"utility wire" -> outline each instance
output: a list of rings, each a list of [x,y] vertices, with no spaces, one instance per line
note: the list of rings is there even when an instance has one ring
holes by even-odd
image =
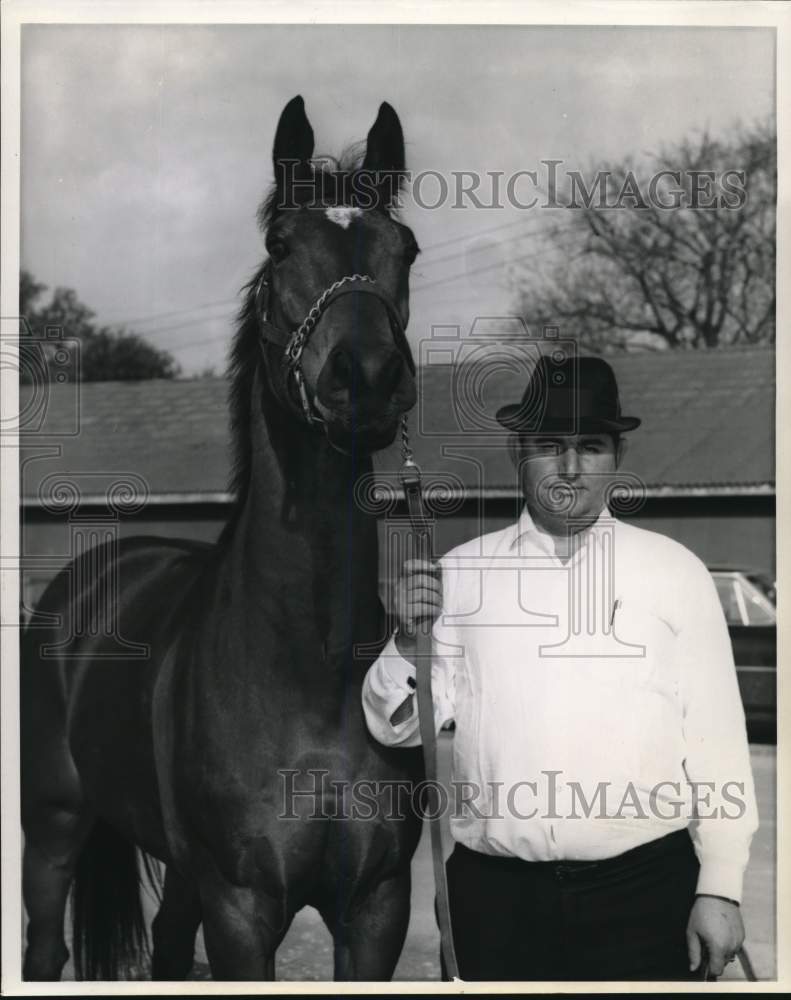
[[[427,290],[442,284],[448,283],[495,270],[514,263],[518,263],[541,256],[544,251],[539,250],[503,261],[499,261],[486,266],[460,272],[416,286],[412,290],[412,294]],[[183,348],[187,350],[213,343],[218,344],[223,342],[215,336],[195,341],[184,341],[180,343],[168,345],[167,349],[171,350]],[[570,230],[569,226],[558,226],[552,231],[547,231],[547,235]]]
[[[104,325],[115,327],[120,327],[138,325],[172,317],[195,311],[199,311],[224,305],[233,305],[238,300],[235,298],[230,298],[196,305],[175,310],[168,312],[150,314],[147,316],[108,323]]]
[[[519,219],[504,224],[458,235],[430,245],[421,249],[421,261],[430,266],[458,258],[468,253],[479,252],[486,248],[472,248],[463,250],[458,253],[430,260],[424,257],[435,250],[519,226],[525,226],[529,223],[540,221],[536,219]],[[200,304],[160,313],[156,313],[110,322],[103,325],[114,327],[136,326],[216,307],[236,304],[239,299],[235,297]],[[500,242],[504,243],[513,242],[527,235],[532,235],[532,230],[526,233],[516,235]],[[149,333],[162,331],[152,330]]]
[[[141,335],[150,338],[154,335],[170,332],[189,326],[195,323],[206,323],[205,319],[194,319],[141,331]],[[560,225],[542,232],[525,234],[520,233],[501,241],[500,244],[510,243],[533,235],[548,239],[569,228],[569,225]],[[488,247],[473,247],[426,263],[431,265],[448,262],[465,257],[470,253],[477,253],[496,248]],[[419,284],[412,290],[416,292],[425,287],[431,287],[435,284],[442,284],[448,281],[455,280],[454,276],[447,276],[423,285]],[[479,269],[461,271],[456,277],[460,278],[479,273]],[[181,312],[189,312],[194,310],[186,309],[175,312],[169,315],[177,315]],[[487,268],[490,270],[497,266],[501,266],[500,262]],[[210,318],[220,320],[228,317],[217,316]],[[227,300],[229,305],[237,300]],[[224,300],[213,305],[225,304]],[[196,310],[208,307],[192,307]],[[513,260],[525,259],[517,257]]]
[[[412,290],[413,295],[444,284],[474,276],[478,274],[487,273],[510,264],[521,262],[541,256],[546,252],[543,248],[525,255],[521,255],[478,268],[468,270],[416,285]],[[554,231],[554,235],[571,227],[559,227]],[[549,231],[546,236],[553,235]]]

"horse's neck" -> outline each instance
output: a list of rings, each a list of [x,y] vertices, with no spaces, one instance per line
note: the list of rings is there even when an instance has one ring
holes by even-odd
[[[376,628],[379,608],[377,590],[378,550],[375,520],[355,504],[354,487],[356,479],[372,469],[370,459],[358,460],[338,453],[323,436],[283,412],[269,395],[264,396],[264,411],[254,402],[252,418],[252,455],[251,476],[243,506],[228,543],[222,571],[224,591],[232,590],[236,607],[243,606],[251,627],[257,620],[294,643],[295,630],[306,640],[313,634],[327,652],[340,649],[350,637],[355,642],[377,638],[375,634],[358,634]],[[349,637],[350,626],[357,634]]]

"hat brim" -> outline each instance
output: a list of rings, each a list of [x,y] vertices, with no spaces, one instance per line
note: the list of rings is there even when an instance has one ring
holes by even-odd
[[[524,405],[516,403],[503,406],[496,412],[495,417],[498,422],[508,429],[528,433],[572,433],[569,420],[541,420],[537,423],[525,418]],[[625,416],[613,419],[583,416],[576,421],[576,433],[619,432],[624,432],[636,429],[641,423],[640,418]]]

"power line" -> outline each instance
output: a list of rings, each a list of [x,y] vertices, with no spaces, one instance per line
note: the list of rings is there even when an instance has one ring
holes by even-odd
[[[180,308],[161,313],[155,313],[106,323],[107,326],[118,327],[140,325],[221,306],[237,304],[239,298],[235,297]],[[538,219],[519,219],[504,224],[459,235],[430,245],[421,249],[421,258],[435,250],[519,226],[525,226],[530,222],[538,222]],[[427,265],[439,264],[486,248],[472,248],[453,255],[425,261]],[[512,242],[522,237],[520,234],[500,242]]]
[[[171,317],[195,311],[199,311],[223,305],[230,305],[238,301],[234,298],[215,301],[182,308],[168,312],[150,314],[145,317],[141,317],[108,323],[105,325],[110,326],[119,327],[137,325]]]
[[[169,325],[164,327],[141,331],[139,335],[148,339],[153,334],[158,334],[170,332],[194,325],[203,325],[209,322],[219,321],[224,322],[231,321],[234,317],[234,312],[226,315],[221,314],[216,316],[190,319],[174,324]]]
[[[215,338],[208,338],[203,340],[194,342],[186,342],[183,346],[182,353],[189,351],[196,347],[205,346],[211,343],[222,345],[226,343]]]
[[[512,263],[522,262],[540,256],[543,251],[539,250],[527,254],[521,255],[505,261],[499,261],[486,266],[460,272],[417,286],[412,290],[413,294],[446,283],[483,273],[487,273]],[[169,345],[168,349],[171,350],[183,347],[187,350],[213,343],[221,343],[215,336],[197,341],[186,341],[181,344]],[[546,231],[546,236],[556,235],[561,232],[568,231],[573,227],[567,225],[554,227],[555,229]]]
[[[482,252],[505,244],[512,243],[530,236],[544,237],[553,235],[559,227],[542,232],[541,230],[524,233],[521,232],[507,238],[499,240],[494,246],[490,245],[468,248],[461,251],[428,261],[428,265],[433,265],[443,263],[464,257],[468,254]]]
[[[445,263],[465,257],[470,253],[476,253],[493,248],[491,247],[474,247],[428,262],[431,265],[436,264]],[[501,241],[498,245],[514,242],[524,238],[529,235],[535,235],[548,238],[569,227],[563,226],[537,233],[520,233]],[[205,320],[198,320],[196,321],[188,320],[181,323],[170,325],[160,328],[154,328],[142,332],[147,338],[153,334],[157,334],[179,329],[189,326],[192,322],[205,322]],[[459,274],[459,278],[469,274],[474,274],[478,272],[474,269]],[[452,279],[447,278],[437,279],[437,284]],[[419,291],[423,286],[418,284],[413,291]],[[218,315],[217,319],[223,319],[224,317]],[[430,283],[425,287],[430,287]],[[232,318],[232,315],[226,318]]]
[[[427,282],[416,286],[411,292],[415,294],[443,284],[484,273],[501,268],[509,264],[520,262],[540,256],[544,253],[543,249],[528,254],[522,255],[503,261],[499,261],[483,267],[467,270]],[[558,227],[553,231],[548,231],[544,234],[548,237],[570,229],[569,226]]]
[[[466,239],[471,239],[518,226],[526,225],[527,223],[533,221],[537,223],[538,219],[520,219],[485,229],[474,231],[454,237],[429,245],[422,249],[422,253],[428,253],[434,250],[460,242]]]

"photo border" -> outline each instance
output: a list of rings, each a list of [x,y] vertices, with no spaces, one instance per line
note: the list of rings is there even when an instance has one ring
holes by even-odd
[[[627,25],[687,27],[750,26],[776,28],[776,110],[778,131],[777,330],[776,355],[777,556],[778,602],[777,883],[777,982],[717,982],[715,992],[778,992],[791,989],[791,855],[788,832],[791,809],[782,790],[791,777],[791,680],[780,668],[791,648],[791,630],[782,595],[791,593],[791,537],[791,418],[788,377],[791,372],[791,312],[783,279],[791,253],[789,199],[791,145],[788,124],[791,120],[789,81],[791,62],[791,7],[788,2],[655,2],[651,0],[591,3],[580,0],[523,3],[456,0],[453,6],[434,0],[421,4],[349,0],[342,4],[320,0],[300,3],[203,0],[96,0],[92,2],[6,0],[2,5],[2,207],[0,316],[16,316],[19,265],[20,33],[23,24],[217,24],[221,23],[340,24],[493,24],[579,26],[614,26]],[[43,985],[21,982],[21,842],[19,806],[18,633],[14,628],[0,628],[0,695],[2,699],[2,991],[8,995],[132,995],[359,994],[470,993],[632,993],[635,987],[628,983],[463,983],[395,982],[384,984],[313,982],[60,983]],[[0,448],[0,541],[4,560],[19,555],[19,442],[4,439]],[[5,422],[18,411],[18,386],[15,371],[1,370],[0,415]],[[16,621],[19,605],[19,581],[6,572],[0,587],[2,622]],[[711,992],[706,984],[640,983],[640,993]]]

